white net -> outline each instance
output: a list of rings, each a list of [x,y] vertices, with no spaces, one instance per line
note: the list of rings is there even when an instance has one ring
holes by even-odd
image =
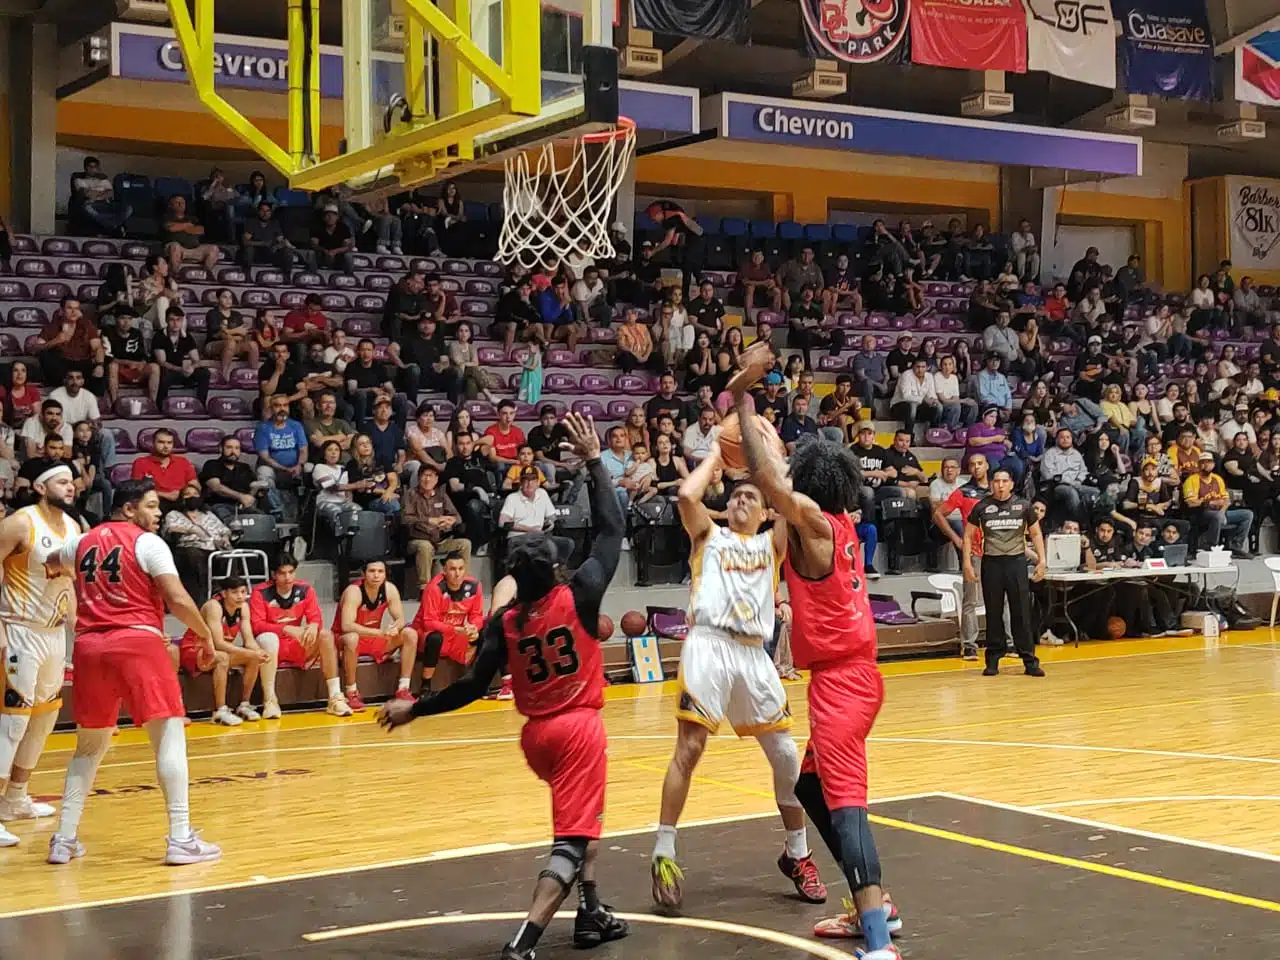
[[[550,253],[562,259],[609,259],[616,255],[608,230],[614,199],[635,155],[635,125],[621,116],[617,130],[576,139],[567,145],[551,141],[535,150],[521,153],[505,160],[504,217],[496,259],[507,264],[518,262],[532,268]]]

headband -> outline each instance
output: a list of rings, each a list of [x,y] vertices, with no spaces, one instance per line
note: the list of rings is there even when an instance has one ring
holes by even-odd
[[[74,474],[69,466],[64,464],[59,464],[49,468],[43,472],[33,482],[37,484],[46,483],[50,480],[60,475],[64,475],[69,479],[73,478]]]

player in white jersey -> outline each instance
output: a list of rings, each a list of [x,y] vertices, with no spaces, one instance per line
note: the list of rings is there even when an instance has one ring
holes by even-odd
[[[681,905],[683,875],[675,859],[676,824],[685,804],[694,770],[704,751],[708,737],[727,719],[739,737],[752,736],[758,740],[772,768],[774,793],[786,831],[786,843],[777,864],[807,902],[824,903],[827,894],[808,848],[804,811],[793,791],[801,770],[798,751],[789,731],[791,720],[786,694],[764,644],[773,637],[775,621],[774,594],[787,541],[784,523],[777,519],[771,532],[760,532],[769,515],[759,488],[747,482],[736,487],[727,502],[727,529],[714,523],[702,500],[713,473],[721,463],[717,444],[709,455],[680,486],[678,503],[682,521],[692,543],[692,580],[689,630],[681,651],[677,743],[664,780],[657,838],[652,860],[653,896],[658,905],[672,909]]]
[[[3,705],[0,709],[0,776],[9,780],[0,802],[0,822],[52,816],[54,807],[32,801],[27,792],[29,779],[57,719],[64,677],[66,644],[65,624],[73,612],[74,596],[71,578],[65,576],[47,577],[45,562],[56,556],[66,542],[81,532],[78,524],[62,509],[73,504],[76,493],[71,468],[58,464],[41,473],[33,485],[40,501],[18,511],[0,524],[0,651],[4,654]],[[0,826],[0,847],[18,844],[18,838]]]

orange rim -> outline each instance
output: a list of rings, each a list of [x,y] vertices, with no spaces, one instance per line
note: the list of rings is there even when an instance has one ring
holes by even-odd
[[[635,132],[635,122],[624,115],[619,115],[614,129],[605,131],[585,134],[580,138],[584,143],[599,143],[614,139],[621,139]]]

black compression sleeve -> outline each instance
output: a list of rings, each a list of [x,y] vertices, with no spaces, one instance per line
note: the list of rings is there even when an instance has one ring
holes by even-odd
[[[505,662],[505,641],[502,624],[502,611],[497,611],[490,618],[481,637],[475,658],[464,674],[456,681],[445,689],[432,693],[425,693],[414,702],[413,713],[415,717],[427,716],[456,710],[482,697],[488,690],[493,680]]]
[[[588,461],[590,505],[597,528],[591,554],[575,573],[571,583],[577,613],[582,624],[591,632],[595,629],[603,596],[614,576],[620,559],[621,544],[625,531],[625,521],[616,496],[612,479],[599,458]]]

